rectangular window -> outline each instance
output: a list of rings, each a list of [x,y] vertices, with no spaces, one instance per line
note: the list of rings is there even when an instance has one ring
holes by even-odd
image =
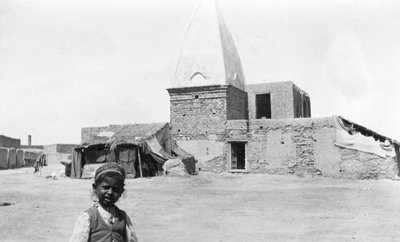
[[[270,93],[266,93],[268,94],[260,94],[256,95],[256,119],[267,118],[267,119],[271,119],[271,100]]]
[[[240,169],[238,170],[242,170],[246,169],[245,164],[246,166],[245,158],[246,160],[245,151],[245,142],[231,142],[231,154],[230,158],[231,162],[231,169],[235,170]]]

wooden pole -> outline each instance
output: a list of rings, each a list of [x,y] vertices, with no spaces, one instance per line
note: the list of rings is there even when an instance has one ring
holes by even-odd
[[[139,163],[140,175],[141,179],[143,177],[142,170],[141,161],[140,152],[140,148],[141,147],[137,146],[138,154]]]

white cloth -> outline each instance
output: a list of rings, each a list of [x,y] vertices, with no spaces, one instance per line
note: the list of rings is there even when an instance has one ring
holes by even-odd
[[[79,216],[74,228],[74,230],[71,237],[69,241],[72,242],[87,242],[89,238],[90,226],[90,217],[88,213],[84,212]],[[128,242],[138,242],[138,240],[132,223],[128,215],[126,217],[126,237]],[[100,215],[107,225],[111,225],[109,221],[113,219],[113,212],[115,215],[115,207],[113,210],[109,211],[105,210],[101,205],[97,206]]]
[[[357,150],[369,153],[375,154],[383,158],[390,157],[395,157],[395,153],[394,148],[388,141],[384,143],[377,141],[371,136],[369,137],[365,136],[360,133],[353,130],[351,135],[347,130],[346,131],[340,123],[340,119],[337,117],[335,120],[336,136],[335,141],[335,145],[342,148]]]

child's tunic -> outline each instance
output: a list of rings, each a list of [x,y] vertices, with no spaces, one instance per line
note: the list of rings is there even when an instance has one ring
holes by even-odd
[[[115,206],[112,211],[108,211],[104,209],[96,203],[93,207],[88,209],[79,217],[74,229],[70,242],[74,242],[103,241],[118,242],[120,241],[137,242],[137,238],[135,233],[133,227],[132,223],[126,213],[120,210]]]

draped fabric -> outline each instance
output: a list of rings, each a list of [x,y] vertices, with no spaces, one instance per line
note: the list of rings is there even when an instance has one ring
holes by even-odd
[[[195,171],[195,160],[193,156],[179,148],[173,140],[169,131],[169,126],[167,122],[162,124],[152,124],[116,125],[112,125],[103,130],[99,130],[98,134],[90,138],[86,138],[86,142],[74,148],[74,152],[71,170],[71,177],[80,178],[82,173],[82,167],[88,164],[100,164],[106,162],[117,162],[123,166],[127,174],[133,174],[134,176],[139,173],[141,168],[142,172],[150,176],[157,175],[162,168],[162,166],[168,159],[180,158],[187,168],[189,167],[188,171]]]
[[[77,150],[73,150],[73,153],[71,167],[71,178],[81,178],[82,172],[82,154],[81,152]]]
[[[125,171],[128,174],[132,174],[134,177],[136,174],[135,166],[136,158],[136,147],[131,147],[127,148],[121,147],[123,148],[119,148],[116,150],[118,154],[117,161],[124,167]]]
[[[347,126],[344,124],[340,117],[336,117],[335,122],[336,132],[335,145],[339,147],[361,151],[374,154],[384,158],[389,157],[394,157],[396,156],[393,145],[387,140],[383,141],[375,140],[373,136],[367,136],[358,131],[353,125]]]

